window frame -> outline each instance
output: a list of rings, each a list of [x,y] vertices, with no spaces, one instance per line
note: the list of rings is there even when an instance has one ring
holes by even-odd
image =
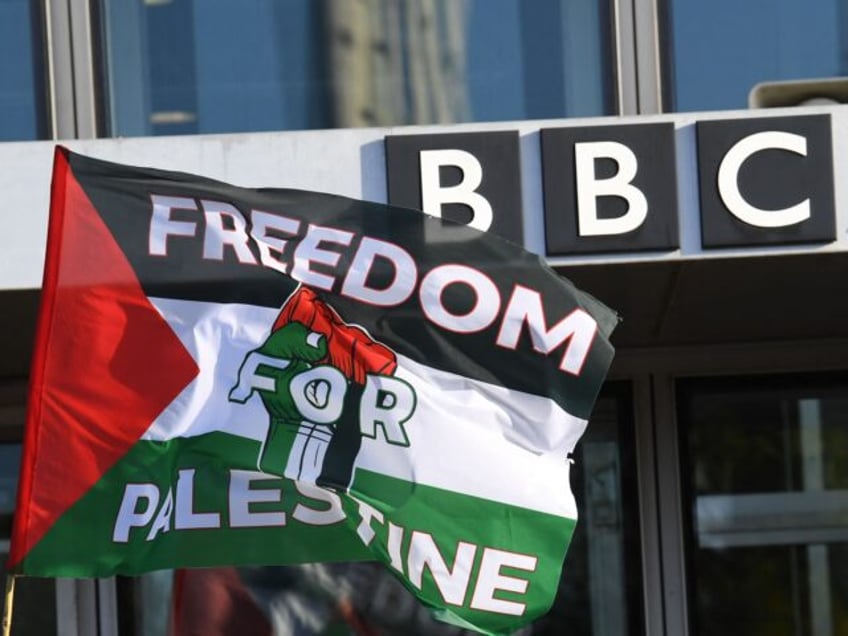
[[[778,377],[790,374],[808,375],[848,370],[848,339],[801,341],[625,350],[617,353],[609,379],[632,379],[636,388],[637,465],[639,471],[642,532],[645,616],[647,633],[686,636],[690,634],[686,554],[687,519],[678,431],[676,384],[680,379],[746,376]]]

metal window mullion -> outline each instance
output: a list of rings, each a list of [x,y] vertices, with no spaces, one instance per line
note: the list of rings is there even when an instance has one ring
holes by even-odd
[[[658,374],[653,377],[653,393],[655,424],[655,452],[659,514],[659,532],[662,563],[661,567],[663,582],[662,588],[665,629],[666,636],[687,636],[689,632],[688,618],[684,530],[683,514],[686,514],[682,497],[680,462],[676,411],[674,377],[669,374]]]
[[[115,577],[98,579],[80,579],[60,578],[56,579],[57,636],[85,636],[95,634],[102,636],[117,636],[118,631],[116,591]]]
[[[56,578],[56,605],[57,627],[57,636],[79,636],[78,622],[78,608],[76,588],[76,581],[72,579],[62,578]]]
[[[73,66],[76,136],[82,139],[95,138],[97,129],[95,73],[94,72],[94,38],[93,38],[90,0],[69,0],[70,28]]]
[[[112,577],[97,579],[97,593],[98,603],[97,608],[99,631],[100,636],[117,636],[119,632],[118,627],[117,592],[116,580],[114,576]]]
[[[634,11],[633,0],[611,0],[613,24],[615,77],[618,115],[634,115],[639,112],[638,93],[638,77],[636,61],[636,49]]]
[[[90,8],[88,0],[44,0],[46,60],[50,100],[50,126],[53,139],[93,138],[96,134],[96,104],[95,77],[93,65],[93,44]]]
[[[97,579],[76,579],[75,584],[77,611],[77,633],[81,636],[99,634],[98,622],[98,616]]]
[[[633,379],[633,398],[638,496],[640,515],[640,534],[642,561],[644,624],[646,635],[662,634],[664,621],[662,595],[662,563],[658,520],[659,516],[657,496],[656,459],[654,436],[653,398],[651,391],[650,375],[640,375]]]
[[[633,0],[633,7],[635,50],[635,58],[637,81],[638,114],[656,114],[662,112],[662,86],[660,37],[658,0]]]
[[[49,86],[50,116],[50,130],[53,139],[74,138],[76,134],[76,121],[73,79],[73,68],[70,35],[70,20],[68,0],[44,0],[46,65]]]
[[[97,605],[95,579],[82,579],[56,578],[56,589],[57,636],[83,636],[91,634],[98,634],[97,619]]]

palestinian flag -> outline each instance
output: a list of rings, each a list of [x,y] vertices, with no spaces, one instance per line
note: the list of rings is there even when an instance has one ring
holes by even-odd
[[[508,631],[539,616],[552,604],[577,514],[569,485],[570,455],[582,432],[614,352],[606,338],[617,320],[613,313],[546,267],[538,257],[496,237],[410,210],[298,190],[240,188],[197,176],[107,163],[58,149],[55,160],[47,256],[10,565],[14,572],[37,576],[98,577],[168,568],[379,560],[442,619],[486,632]]]

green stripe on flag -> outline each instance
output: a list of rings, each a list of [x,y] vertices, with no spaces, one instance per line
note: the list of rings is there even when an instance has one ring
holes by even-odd
[[[352,490],[352,497],[344,501],[348,518],[362,523],[361,502],[384,514],[383,524],[373,518],[369,524],[374,532],[372,549],[401,576],[400,580],[442,619],[463,627],[477,629],[484,625],[495,633],[514,625],[515,614],[530,620],[545,613],[556,596],[564,558],[574,530],[575,520],[395,479],[359,469]],[[438,585],[430,567],[420,568],[420,560],[410,556],[413,542],[434,557],[431,542],[424,535],[429,535],[448,569],[456,571],[461,541],[475,548],[465,548],[466,557],[473,549],[473,558],[466,559],[471,566],[467,585],[460,584],[452,603],[442,590],[451,588],[450,583]],[[389,523],[403,530],[393,530],[397,547],[389,548]],[[511,563],[526,564],[530,558],[535,561],[534,569],[512,567]],[[481,577],[481,566],[485,559],[489,572]],[[508,591],[512,585],[523,588],[521,592]],[[421,583],[420,587],[410,582],[418,579]],[[373,498],[359,493],[375,493]],[[504,564],[492,570],[501,560]]]
[[[343,522],[321,526],[304,524],[293,517],[298,504],[301,518],[306,507],[320,511],[328,509],[328,505],[297,492],[292,481],[267,475],[265,480],[252,482],[249,490],[240,497],[230,491],[234,483],[231,471],[255,471],[260,448],[258,441],[217,432],[191,438],[177,438],[164,442],[140,441],[82,498],[64,514],[25,559],[23,569],[44,576],[110,576],[115,573],[131,575],[157,569],[222,565],[263,565],[320,561],[366,560],[372,558],[362,544]],[[147,540],[157,515],[164,506],[169,488],[178,507],[177,484],[180,472],[194,469],[192,513],[218,514],[221,528],[174,530],[178,512],[172,511],[168,532],[160,531],[153,540]],[[136,486],[153,483],[159,493],[158,505],[149,523],[129,528],[126,542],[113,542],[119,510],[129,485]],[[274,523],[282,520],[281,513],[285,515],[285,524],[260,527],[231,527],[233,523]],[[134,508],[140,522],[146,512],[142,498]],[[265,497],[273,501],[246,501]]]
[[[23,568],[47,576],[80,577],[140,574],[155,569],[225,565],[279,565],[321,561],[355,561],[378,557],[445,620],[462,625],[468,622],[496,631],[514,620],[516,613],[529,618],[545,613],[555,596],[562,564],[576,521],[565,518],[358,470],[350,495],[341,496],[341,509],[332,510],[325,493],[319,495],[286,479],[255,472],[260,442],[219,432],[188,438],[176,438],[166,442],[141,441],[59,520],[27,557]],[[184,528],[188,524],[219,527]]]

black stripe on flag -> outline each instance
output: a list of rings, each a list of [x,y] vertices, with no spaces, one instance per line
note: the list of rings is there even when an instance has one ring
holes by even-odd
[[[205,211],[222,203],[235,208],[245,220],[248,235],[254,228],[253,210],[298,221],[298,228],[275,258],[290,264],[294,247],[305,238],[311,226],[329,227],[352,234],[348,245],[323,245],[341,255],[334,266],[314,262],[309,267],[333,281],[328,289],[319,290],[323,298],[346,320],[366,328],[373,337],[405,356],[432,367],[525,392],[550,396],[572,414],[587,419],[614,352],[607,338],[617,320],[614,313],[547,267],[536,255],[498,237],[416,211],[320,193],[285,189],[247,189],[190,174],[121,165],[69,153],[69,163],[76,177],[125,254],[148,296],[222,303],[240,303],[279,308],[299,282],[263,264],[258,242],[250,237],[241,263],[235,249],[226,245],[221,255],[204,255]],[[493,282],[502,301],[498,317],[482,330],[458,334],[427,319],[417,292],[396,306],[378,308],[340,294],[345,274],[364,237],[401,245],[413,258],[420,280],[434,268],[448,264],[462,264],[480,271]],[[559,369],[567,341],[545,354],[534,347],[525,324],[515,349],[497,345],[503,310],[516,285],[539,292],[548,328],[578,308],[591,314],[600,327],[578,376]],[[172,197],[193,201],[193,206],[171,209],[168,218],[184,228],[166,237],[165,254],[151,254],[151,223],[154,197]],[[472,310],[476,298],[466,284],[447,286],[441,299],[446,309],[459,316]],[[369,275],[368,286],[379,289],[389,286],[397,273],[388,262],[377,258]],[[222,225],[224,231],[233,231],[232,218],[222,215],[231,225]]]

